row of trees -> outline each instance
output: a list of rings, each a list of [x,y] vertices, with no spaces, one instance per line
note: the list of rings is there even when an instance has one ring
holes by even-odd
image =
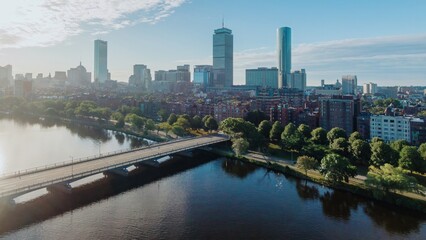
[[[167,133],[170,131],[179,136],[183,136],[183,135],[187,134],[189,129],[194,129],[192,130],[200,129],[209,130],[207,131],[217,130],[218,126],[217,122],[211,115],[207,115],[202,118],[200,116],[196,115],[192,117],[186,114],[181,115],[177,115],[173,113],[171,113],[166,121],[158,124],[158,129],[166,132]]]

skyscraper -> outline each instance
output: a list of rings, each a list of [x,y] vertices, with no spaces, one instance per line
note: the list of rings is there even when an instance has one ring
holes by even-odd
[[[270,68],[260,67],[262,68],[252,69],[246,69],[246,85],[253,86],[259,86],[266,87],[277,88],[278,70],[277,68],[273,67],[274,68]]]
[[[231,87],[233,84],[233,39],[232,30],[225,28],[222,23],[222,28],[214,30],[213,41],[213,74],[214,72],[213,85],[215,87]]]
[[[3,67],[0,66],[0,87],[5,87],[10,85],[11,83],[12,85],[13,78],[12,71],[12,67],[11,65],[7,65]]]
[[[357,90],[357,76],[355,75],[344,75],[346,76],[342,76],[342,94],[347,95],[355,95]]]
[[[129,81],[129,85],[140,89],[141,90],[147,90],[152,80],[150,69],[148,69],[146,65],[141,64],[137,64],[133,66],[133,75],[130,76]]]
[[[287,87],[290,88],[294,88],[299,89],[304,91],[306,88],[306,73],[305,69],[301,69],[300,71],[295,71],[290,74],[287,74]]]
[[[277,34],[278,68],[278,88],[287,87],[288,87],[288,74],[291,74],[291,28],[287,27],[282,27],[277,29]]]
[[[94,81],[98,83],[105,83],[108,79],[107,57],[107,42],[105,41],[99,40],[95,40],[94,45]]]

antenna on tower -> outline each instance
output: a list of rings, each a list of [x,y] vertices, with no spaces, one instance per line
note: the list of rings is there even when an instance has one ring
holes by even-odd
[[[224,24],[224,16],[222,16],[222,27],[223,29],[225,25]]]

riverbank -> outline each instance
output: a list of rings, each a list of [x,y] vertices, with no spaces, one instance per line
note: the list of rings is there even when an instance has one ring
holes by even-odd
[[[294,177],[317,183],[337,190],[346,191],[355,194],[387,204],[393,205],[420,212],[426,214],[426,197],[417,194],[405,192],[403,193],[391,192],[381,195],[377,194],[365,185],[364,180],[357,178],[350,178],[348,183],[344,182],[336,184],[326,181],[320,173],[316,171],[308,171],[307,175],[295,166],[293,161],[282,159],[275,157],[268,156],[264,154],[255,152],[250,152],[241,157],[237,157],[230,151],[219,149],[214,149],[214,153],[227,157],[239,160],[275,171],[290,175]]]
[[[31,117],[29,118],[34,118],[54,121],[58,123],[71,124],[76,124],[88,126],[100,129],[109,130],[133,136],[140,138],[143,138],[157,142],[164,142],[170,139],[164,137],[159,134],[155,134],[155,132],[151,131],[147,134],[142,133],[133,131],[129,129],[117,128],[110,122],[94,120],[74,118],[67,118],[45,115],[23,114],[15,114],[0,112],[0,115],[7,117],[18,118],[22,118],[22,117],[26,118]]]

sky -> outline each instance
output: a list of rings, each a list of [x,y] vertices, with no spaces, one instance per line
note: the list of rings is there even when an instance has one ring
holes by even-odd
[[[108,66],[112,79],[127,82],[134,64],[146,64],[152,71],[174,69],[179,65],[188,64],[192,65],[212,64],[212,36],[214,29],[220,28],[224,17],[225,26],[234,32],[234,84],[245,84],[245,68],[277,67],[276,44],[276,28],[285,26],[292,27],[292,70],[306,69],[308,85],[319,85],[321,79],[332,84],[343,75],[357,75],[359,84],[373,82],[382,85],[426,85],[426,1],[422,0],[227,0],[15,0],[4,0],[0,9],[0,66],[12,64],[13,74],[30,72],[47,74],[67,70],[78,65],[80,61],[89,71],[93,72],[93,40],[100,39],[108,41]]]

